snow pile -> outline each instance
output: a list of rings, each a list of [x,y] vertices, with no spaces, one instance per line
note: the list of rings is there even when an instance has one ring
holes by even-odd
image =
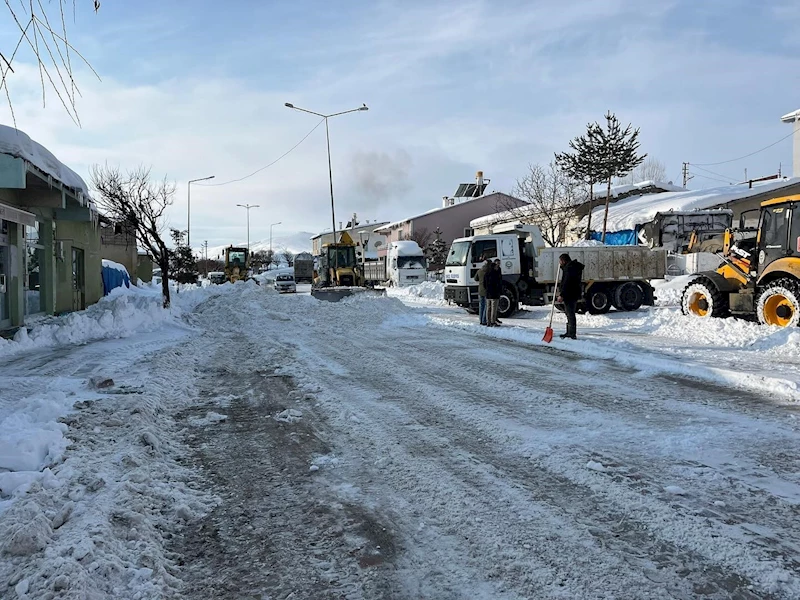
[[[680,306],[683,292],[686,287],[697,275],[684,275],[665,280],[654,280],[650,282],[654,289],[654,293],[656,297],[656,306]]]
[[[598,240],[588,240],[584,239],[570,245],[569,247],[588,247],[605,246],[605,244]]]
[[[3,411],[3,417],[0,421],[0,499],[0,513],[10,503],[9,498],[25,493],[35,481],[46,487],[58,485],[49,468],[60,462],[69,442],[65,436],[68,427],[57,420],[63,415],[67,413],[76,399],[63,391],[54,390],[23,398],[13,404],[10,411]]]
[[[167,310],[163,309],[159,286],[147,288],[116,288],[107,296],[85,310],[49,319],[30,330],[24,327],[19,329],[11,342],[0,337],[0,357],[27,350],[69,344],[82,344],[94,340],[127,337],[137,333],[153,331],[168,323],[183,327],[179,319],[184,312],[193,310],[195,306],[212,295],[231,292],[233,286],[214,286],[210,288],[200,288],[196,286],[185,286],[181,291],[173,290],[171,307]]]
[[[88,189],[86,184],[80,176],[61,162],[48,150],[40,144],[34,141],[25,133],[12,127],[0,125],[0,153],[6,154],[26,160],[45,173],[53,177],[62,183],[81,192],[88,196]]]
[[[431,281],[427,281],[415,285],[403,287],[393,287],[387,288],[387,295],[402,301],[419,302],[431,305],[438,305],[443,306],[448,305],[444,299],[444,291],[445,285],[441,282]]]

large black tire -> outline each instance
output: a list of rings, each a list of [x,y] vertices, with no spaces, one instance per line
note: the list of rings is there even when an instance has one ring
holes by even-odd
[[[626,282],[617,286],[613,292],[614,299],[613,302],[616,309],[624,311],[633,311],[637,310],[641,307],[644,297],[644,293],[640,285],[634,282]]]
[[[720,318],[730,316],[727,296],[718,289],[711,279],[701,276],[692,281],[684,290],[681,301],[682,314],[703,318]]]
[[[502,318],[509,318],[517,312],[519,307],[519,302],[516,294],[513,288],[504,283],[498,305],[498,316]]]
[[[792,278],[782,278],[768,284],[758,296],[756,307],[757,318],[761,324],[785,327],[796,327],[800,319],[800,283]]]
[[[595,315],[606,314],[610,309],[612,305],[610,290],[603,286],[592,286],[589,290],[586,296],[585,301],[586,310],[591,314]]]

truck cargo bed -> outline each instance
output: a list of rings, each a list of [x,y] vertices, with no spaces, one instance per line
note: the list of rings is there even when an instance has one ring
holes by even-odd
[[[569,254],[571,259],[581,262],[585,267],[583,273],[583,281],[609,281],[662,279],[666,276],[667,251],[660,248],[656,249],[640,246],[587,246],[585,247],[567,247],[543,248],[539,250],[536,263],[536,280],[541,283],[551,283],[555,281],[559,265],[559,256],[564,253]]]

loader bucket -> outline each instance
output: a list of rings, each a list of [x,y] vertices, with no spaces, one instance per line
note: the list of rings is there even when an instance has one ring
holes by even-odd
[[[327,288],[312,288],[311,295],[320,300],[334,302],[338,302],[344,298],[359,294],[366,294],[376,296],[384,296],[386,293],[385,289],[379,288],[347,287],[329,287]]]

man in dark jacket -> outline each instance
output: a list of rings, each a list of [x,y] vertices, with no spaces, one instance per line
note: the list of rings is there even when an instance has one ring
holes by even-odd
[[[478,281],[479,311],[479,317],[480,325],[487,325],[487,303],[485,281],[486,273],[491,269],[492,265],[491,259],[485,259],[485,263],[477,272],[474,279]],[[486,257],[480,257],[483,259]]]
[[[582,295],[582,272],[585,266],[576,260],[572,260],[568,254],[564,253],[558,258],[561,266],[561,280],[558,301],[563,302],[567,321],[567,332],[559,337],[564,338],[576,339],[576,313],[577,303]]]
[[[487,271],[484,278],[484,282],[486,290],[487,306],[487,326],[498,326],[497,316],[499,300],[502,290],[502,274],[500,265],[489,263],[491,266]]]

